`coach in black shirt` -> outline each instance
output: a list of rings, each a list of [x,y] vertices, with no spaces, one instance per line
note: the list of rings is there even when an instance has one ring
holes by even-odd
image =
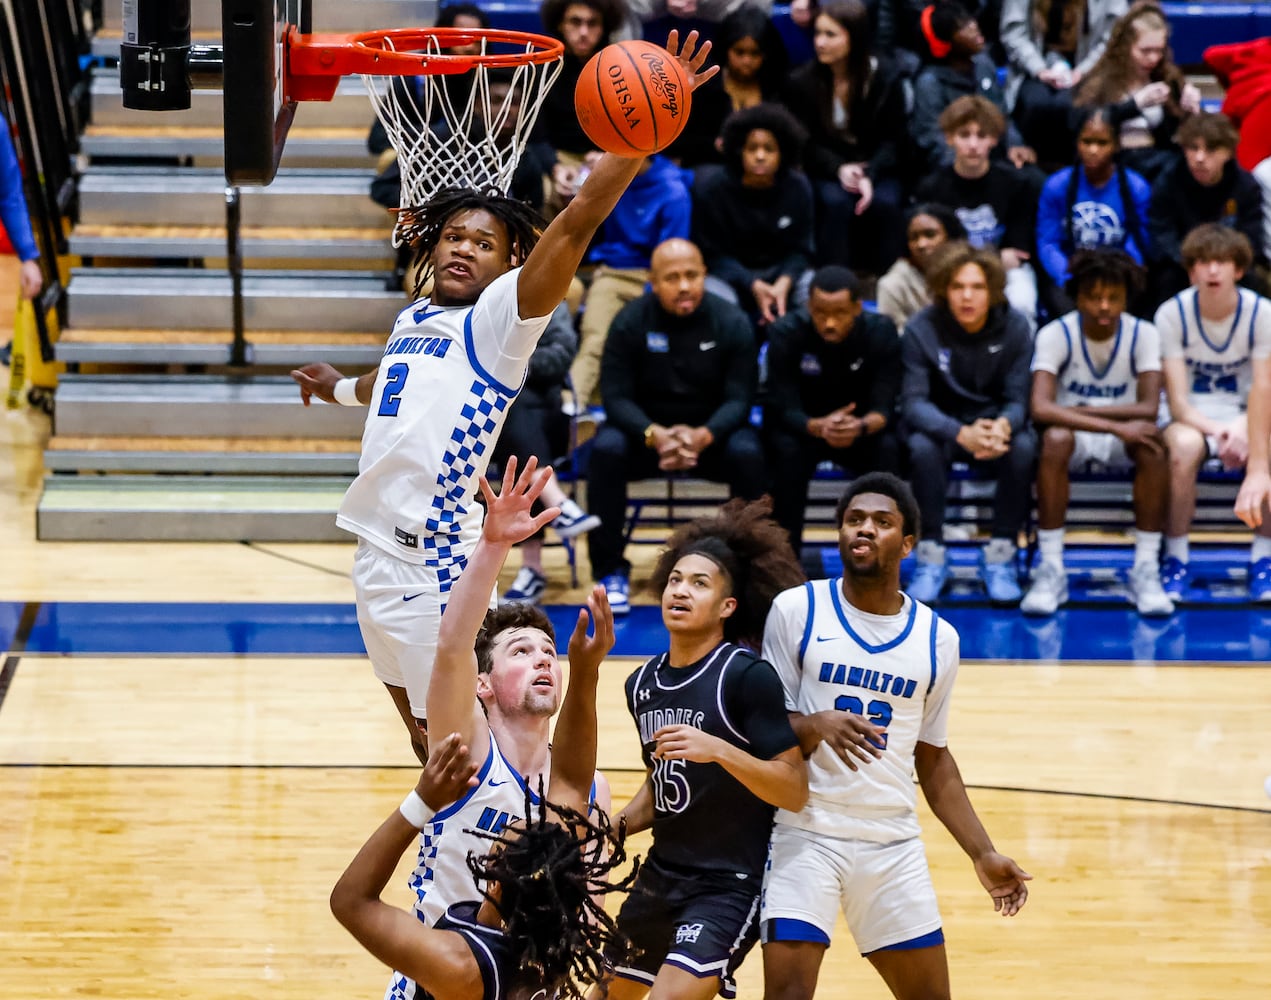
[[[623,555],[628,481],[679,471],[730,484],[732,495],[754,500],[763,493],[765,484],[761,442],[748,422],[757,382],[757,350],[749,320],[738,307],[704,291],[705,266],[698,248],[684,239],[670,239],[659,245],[652,254],[650,272],[652,291],[625,305],[612,322],[602,357],[600,388],[607,419],[594,440],[588,474],[589,506],[602,523],[588,538],[593,577],[605,585],[615,614],[627,612],[629,566]]]
[[[785,315],[769,331],[768,388],[764,426],[775,518],[787,531],[796,553],[801,545],[808,484],[818,464],[827,460],[856,474],[874,471],[897,471],[898,445],[892,426],[901,380],[901,342],[893,322],[883,315],[864,312],[856,277],[848,268],[833,265],[818,269],[813,278],[807,307]]]

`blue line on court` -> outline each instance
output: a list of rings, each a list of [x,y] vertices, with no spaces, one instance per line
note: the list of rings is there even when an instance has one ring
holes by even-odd
[[[109,655],[360,655],[364,653],[352,604],[176,603],[64,603],[42,604],[24,648],[30,654]],[[1051,618],[1030,619],[1014,611],[956,604],[938,609],[959,631],[963,658],[1014,661],[1038,660],[1271,662],[1271,608],[1213,607],[1183,610],[1168,619],[1143,619],[1124,606],[1066,609]],[[616,623],[615,656],[649,656],[666,648],[658,607],[639,605]],[[10,649],[24,605],[0,602],[0,649]],[[562,650],[576,622],[576,606],[548,606]]]

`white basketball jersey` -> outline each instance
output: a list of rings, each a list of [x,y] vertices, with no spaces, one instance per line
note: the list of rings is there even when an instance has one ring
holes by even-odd
[[[1271,304],[1250,290],[1239,287],[1237,307],[1233,314],[1218,321],[1202,320],[1196,289],[1192,286],[1167,301],[1156,311],[1155,322],[1161,331],[1163,357],[1182,357],[1187,365],[1192,403],[1208,412],[1217,409],[1239,413],[1244,410],[1252,380],[1252,360],[1271,357]]]
[[[895,616],[877,616],[855,609],[843,596],[840,579],[813,581],[778,595],[766,623],[762,655],[773,665],[784,687],[787,709],[805,714],[834,709],[861,714],[888,731],[883,756],[853,771],[824,743],[809,758],[809,802],[800,813],[778,810],[775,822],[825,835],[886,843],[919,835],[913,774],[915,745],[919,740],[940,748],[946,745],[949,702],[959,658],[957,632],[928,607],[905,596],[901,612]]]
[[[481,509],[473,500],[479,477],[484,474],[508,409],[522,387],[530,357],[551,316],[518,319],[516,267],[491,283],[472,306],[441,307],[423,298],[398,315],[381,360],[364,429],[358,475],[346,493],[336,523],[401,560],[437,568],[443,596],[462,569],[480,534]]]
[[[1080,313],[1073,311],[1043,327],[1037,334],[1032,371],[1047,371],[1057,376],[1056,403],[1066,407],[1123,405],[1137,401],[1137,377],[1144,371],[1161,371],[1160,335],[1153,325],[1127,314],[1121,315],[1115,335],[1107,341],[1090,341],[1082,333]]]

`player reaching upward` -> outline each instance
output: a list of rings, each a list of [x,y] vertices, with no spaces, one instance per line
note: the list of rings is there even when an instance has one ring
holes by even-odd
[[[556,305],[562,300],[592,237],[637,173],[643,160],[606,154],[598,161],[580,192],[545,230],[535,213],[500,194],[461,190],[443,191],[426,206],[405,210],[399,226],[414,250],[422,281],[433,279],[431,295],[409,305],[397,318],[377,370],[353,379],[322,363],[292,371],[306,405],[312,397],[348,405],[369,405],[358,475],[344,498],[336,522],[360,538],[354,569],[359,623],[376,674],[386,685],[422,759],[427,753],[420,727],[438,627],[449,593],[477,540],[482,516],[473,497],[510,404],[520,390],[531,354]],[[666,43],[695,86],[712,77],[719,67],[703,68],[711,43],[698,47],[696,31],[681,46],[674,30]]]
[[[899,565],[919,535],[917,503],[908,485],[888,473],[873,473],[856,479],[841,498],[837,514],[843,578],[815,581],[777,596],[767,621],[763,650],[779,674],[803,749],[809,753],[809,801],[801,811],[779,810],[773,830],[762,912],[765,1000],[811,1000],[838,911],[842,909],[858,946],[900,1000],[949,997],[949,978],[940,917],[919,832],[912,775],[915,771],[931,809],[973,860],[977,874],[1002,914],[1014,915],[1026,901],[1028,876],[1011,859],[997,852],[973,809],[946,737],[949,700],[958,664],[958,635],[950,625],[900,591]],[[838,713],[862,713],[884,730],[879,758],[858,770],[836,745]]]
[[[580,991],[570,978],[596,979],[600,974],[601,945],[623,952],[625,947],[592,894],[610,889],[605,877],[622,859],[622,835],[613,836],[602,811],[593,823],[586,817],[595,796],[596,692],[600,665],[613,643],[613,628],[602,588],[596,587],[570,641],[570,679],[551,753],[548,738],[551,717],[560,701],[561,673],[550,624],[536,606],[486,611],[486,597],[511,546],[547,523],[555,508],[531,517],[530,508],[551,473],[530,462],[519,479],[512,459],[498,498],[480,481],[490,508],[482,537],[444,615],[429,696],[429,716],[439,732],[449,733],[410,796],[368,841],[335,888],[331,908],[368,951],[397,968],[386,996],[395,1000],[427,995],[440,1000],[500,1000]],[[418,896],[414,915],[382,902],[380,896],[405,848],[423,833],[414,882]],[[594,635],[586,635],[588,616],[595,622]]]

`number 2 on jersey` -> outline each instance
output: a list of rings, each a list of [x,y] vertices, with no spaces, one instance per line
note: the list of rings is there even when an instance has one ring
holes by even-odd
[[[866,716],[870,722],[884,729],[890,724],[893,714],[892,706],[888,702],[880,700],[873,700],[866,707],[858,697],[844,695],[836,698],[834,705],[835,710]],[[880,749],[886,749],[887,735],[883,734]]]
[[[401,403],[400,395],[403,390],[409,371],[409,365],[405,363],[396,363],[389,367],[387,371],[388,378],[383,391],[377,415],[396,417]]]

